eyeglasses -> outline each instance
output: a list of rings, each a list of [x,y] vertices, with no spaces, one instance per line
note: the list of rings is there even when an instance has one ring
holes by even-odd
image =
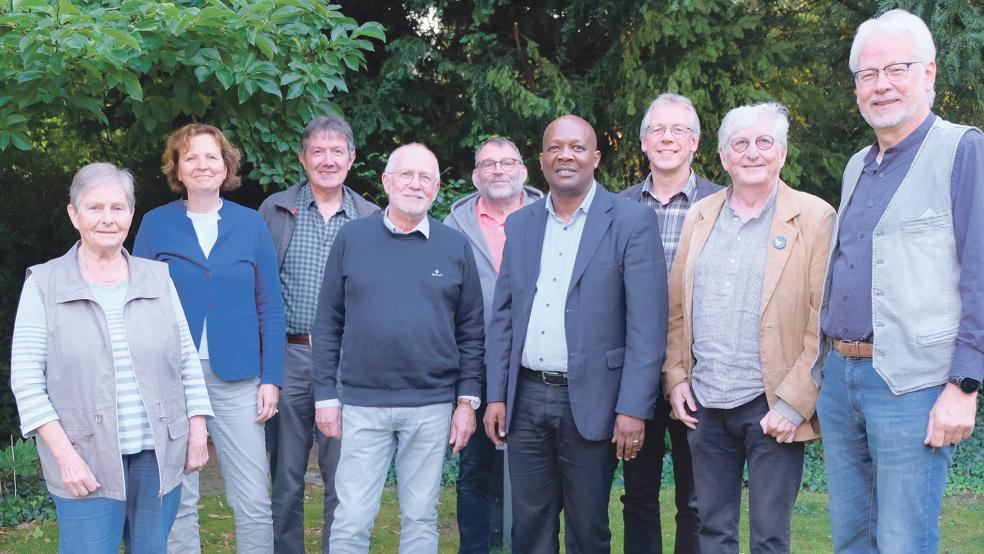
[[[406,187],[410,185],[415,178],[422,188],[431,188],[436,183],[436,179],[432,175],[425,173],[417,173],[407,170],[409,171],[398,172],[385,172],[391,175],[396,175],[396,183],[402,187]]]
[[[754,139],[756,147],[759,151],[763,151],[771,149],[775,142],[774,136],[766,135],[762,135]],[[749,139],[745,137],[739,137],[734,139],[730,142],[730,146],[733,151],[737,153],[742,153],[746,151],[751,143]]]
[[[883,72],[888,80],[894,82],[899,81],[907,77],[911,65],[925,62],[914,61],[910,62],[900,62],[887,65],[880,69],[873,68],[860,70],[853,73],[857,83],[865,85],[869,85],[874,84],[877,80],[879,72]]]
[[[522,163],[521,161],[513,158],[504,158],[501,160],[484,159],[476,164],[476,168],[477,168],[484,172],[489,173],[493,172],[497,164],[505,172],[511,172],[517,165]]]
[[[680,125],[675,125],[671,127],[661,126],[649,127],[647,133],[657,138],[662,137],[668,130],[672,137],[678,139],[682,138],[689,132],[693,131],[688,127]]]

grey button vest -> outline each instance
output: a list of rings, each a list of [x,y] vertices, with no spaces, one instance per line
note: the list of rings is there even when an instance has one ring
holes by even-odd
[[[126,494],[117,428],[116,379],[110,338],[104,313],[93,299],[77,265],[78,242],[66,255],[27,270],[34,277],[44,306],[47,328],[47,363],[45,371],[48,396],[68,437],[102,486],[89,496],[125,500]],[[182,382],[180,336],[170,294],[168,268],[164,263],[131,257],[124,250],[129,266],[129,280],[123,317],[135,379],[150,420],[160,475],[160,496],[180,485],[186,456],[189,426]],[[62,497],[73,497],[62,484],[59,464],[42,439],[37,443],[44,476],[50,493]]]
[[[960,267],[957,259],[951,205],[951,174],[958,144],[970,127],[951,123],[937,118],[921,145],[907,173],[875,228],[872,239],[872,319],[874,335],[873,366],[896,395],[946,383],[961,313],[959,290]],[[838,211],[841,217],[853,194],[869,147],[855,154],[845,168],[842,185],[842,200]],[[840,222],[839,218],[832,243],[821,311],[829,309],[829,288]],[[814,378],[819,382],[823,360],[829,346],[822,341],[822,349],[813,369]]]

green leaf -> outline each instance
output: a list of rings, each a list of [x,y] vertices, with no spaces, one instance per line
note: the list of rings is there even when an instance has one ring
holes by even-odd
[[[6,150],[6,149],[10,142],[10,137],[9,133],[0,130],[0,151]]]
[[[123,85],[128,95],[135,100],[139,102],[143,102],[143,90],[139,80],[133,73],[128,73],[123,76]]]
[[[15,147],[21,150],[26,151],[32,149],[32,143],[27,137],[22,134],[18,133],[11,133],[11,141]]]
[[[364,36],[385,42],[386,40],[384,27],[376,22],[368,22],[361,25],[354,30],[352,34],[353,37],[357,37]]]
[[[140,50],[140,44],[137,39],[127,33],[115,29],[107,28],[104,26],[98,30],[108,36],[114,39],[117,47],[129,48],[135,50]]]
[[[208,67],[204,66],[197,66],[194,71],[195,75],[199,82],[204,82],[211,73],[211,71]]]
[[[264,35],[257,35],[255,41],[255,45],[267,59],[273,59],[279,52],[279,50],[274,42]]]
[[[287,73],[281,78],[280,83],[283,87],[303,78],[302,74],[294,73]]]
[[[282,98],[282,92],[277,84],[273,81],[269,79],[257,79],[256,82],[260,89],[278,98]]]
[[[28,118],[20,114],[11,114],[6,117],[4,121],[4,127],[8,128],[23,124],[27,122]]]
[[[213,66],[214,73],[216,77],[226,91],[232,86],[234,79],[233,74],[227,69],[223,66],[220,65],[221,69],[217,69]]]
[[[302,81],[297,81],[290,85],[286,97],[287,100],[292,100],[299,97],[304,92],[305,88],[305,83]]]

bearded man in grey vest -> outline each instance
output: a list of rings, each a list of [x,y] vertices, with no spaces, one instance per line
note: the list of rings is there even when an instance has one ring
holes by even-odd
[[[936,552],[939,541],[938,518],[954,445],[969,437],[974,427],[978,391],[984,370],[984,137],[978,129],[946,122],[931,112],[936,74],[935,49],[930,31],[921,19],[903,10],[892,10],[859,26],[849,56],[859,111],[875,132],[877,142],[854,155],[845,168],[838,221],[833,238],[820,319],[822,348],[814,369],[814,381],[822,379],[817,408],[823,433],[833,545],[837,552]]]

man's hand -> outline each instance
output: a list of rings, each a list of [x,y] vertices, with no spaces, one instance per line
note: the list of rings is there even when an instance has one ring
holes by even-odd
[[[82,498],[97,490],[101,485],[96,479],[84,459],[73,449],[62,457],[57,459],[59,464],[63,486],[67,489],[69,493],[76,497]]]
[[[319,408],[316,411],[316,424],[321,433],[329,438],[342,439],[342,420],[341,416],[342,406],[331,407]]]
[[[189,436],[184,474],[190,474],[196,471],[200,471],[206,465],[209,458],[207,446],[207,432],[204,416],[194,416],[189,419]]]
[[[796,432],[797,426],[795,425],[774,409],[770,409],[766,415],[760,421],[760,425],[764,434],[774,437],[778,443],[792,443]]]
[[[476,428],[476,423],[475,412],[471,407],[468,401],[462,401],[458,403],[452,417],[449,444],[453,445],[452,451],[455,455],[464,449]]]
[[[645,428],[645,422],[641,419],[623,414],[617,414],[613,434],[612,443],[616,444],[616,458],[620,460],[631,460],[635,458],[642,447],[644,442]]]
[[[682,422],[690,429],[695,429],[699,421],[690,414],[696,411],[696,401],[694,400],[689,381],[682,381],[673,387],[670,393],[670,403],[672,410],[671,417]]]
[[[257,396],[257,412],[256,423],[263,423],[270,419],[277,413],[277,409],[279,397],[279,386],[271,384],[260,384]]]
[[[924,444],[937,448],[949,445],[954,445],[970,437],[975,425],[978,392],[969,394],[962,391],[954,384],[948,383],[934,405],[930,413],[927,431]]]
[[[483,422],[486,434],[496,446],[500,446],[504,443],[505,433],[506,407],[504,402],[489,402],[486,407],[486,411]]]

